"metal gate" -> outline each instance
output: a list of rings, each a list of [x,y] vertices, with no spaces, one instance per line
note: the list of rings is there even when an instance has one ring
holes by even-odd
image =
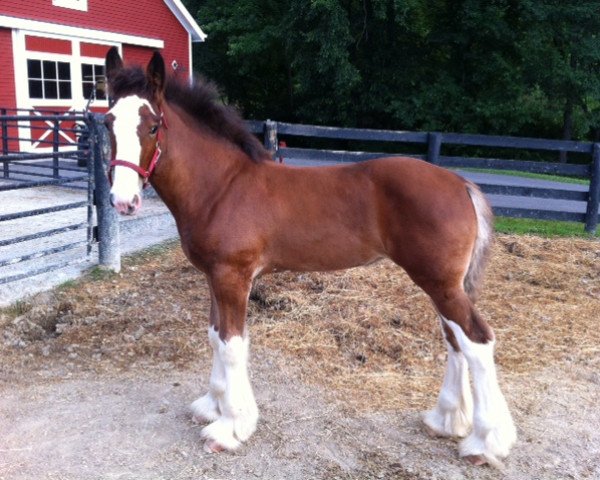
[[[56,270],[70,265],[89,261],[93,242],[93,161],[91,161],[88,131],[89,118],[82,113],[0,109],[2,144],[0,164],[0,285]]]

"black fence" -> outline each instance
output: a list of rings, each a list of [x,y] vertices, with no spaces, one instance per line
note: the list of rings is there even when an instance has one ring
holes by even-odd
[[[88,153],[88,130],[83,113],[71,112],[62,113],[46,110],[7,109],[3,107],[0,111],[0,129],[2,137],[2,156],[0,160],[2,167],[2,178],[29,183],[47,178],[55,180],[59,179],[64,183],[73,183],[86,180],[86,175],[82,175],[81,167],[85,166]],[[80,178],[74,179],[74,174],[69,172],[78,173]]]
[[[104,172],[110,149],[102,115],[67,112],[63,113],[0,110],[0,129],[2,133],[0,188],[0,285],[88,260],[117,272],[120,268],[119,229],[117,216],[109,201],[109,186]],[[502,216],[575,221],[584,223],[587,232],[595,232],[598,222],[598,206],[600,198],[600,144],[592,143],[474,135],[349,129],[252,121],[247,124],[253,132],[263,136],[265,144],[277,158],[283,158],[287,162],[312,162],[316,164],[360,161],[381,156],[407,154],[449,168],[477,168],[558,174],[585,178],[590,182],[573,189],[562,183],[549,188],[477,182],[487,194],[522,198],[560,199],[579,203],[585,207],[579,211],[546,208],[506,207],[493,204],[495,213]],[[486,149],[500,151],[569,152],[578,156],[579,164],[566,164],[544,160],[501,159],[480,155]],[[323,140],[345,143],[358,142],[362,145],[387,146],[385,151],[356,151],[348,149],[307,148],[308,144]],[[97,243],[98,259],[90,259],[92,248]],[[64,190],[60,196],[48,188]],[[462,154],[472,148],[475,154]]]
[[[589,184],[574,187],[568,184],[542,188],[534,186],[509,185],[478,182],[484,192],[491,195],[582,202],[582,208],[567,208],[543,206],[535,208],[493,205],[495,214],[500,216],[580,222],[584,224],[586,232],[595,233],[598,223],[598,207],[600,199],[600,147],[599,143],[462,134],[429,132],[413,132],[341,128],[293,124],[268,121],[264,122],[252,121],[247,124],[253,132],[264,135],[265,144],[275,156],[289,162],[308,162],[314,164],[361,161],[384,156],[407,154],[449,168],[507,170],[578,177],[589,180]],[[569,152],[578,156],[581,165],[540,160],[524,160],[489,158],[481,155],[483,150],[519,152]],[[370,143],[375,145],[392,144],[394,153],[379,151],[359,151],[306,148],[307,138],[312,141],[329,140],[358,142],[362,145]],[[444,155],[444,150],[474,151],[473,155]],[[303,144],[301,148],[288,146],[295,141]]]
[[[0,109],[0,126],[2,140],[0,186],[0,285],[55,270],[86,260],[91,255],[93,239],[93,162],[89,161],[90,149],[88,132],[89,116],[82,113]],[[57,195],[55,188],[63,188],[63,194]]]

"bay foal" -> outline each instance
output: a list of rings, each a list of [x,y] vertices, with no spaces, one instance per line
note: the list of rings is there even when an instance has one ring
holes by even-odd
[[[259,414],[247,373],[249,342],[245,321],[249,293],[255,277],[274,271],[327,271],[364,265],[386,257],[399,264],[430,297],[437,310],[448,349],[448,365],[436,407],[423,416],[428,430],[436,435],[466,437],[460,445],[460,455],[475,464],[494,463],[507,456],[516,439],[515,427],[497,380],[493,356],[495,339],[493,331],[473,305],[492,237],[492,215],[488,204],[477,186],[444,169],[411,158],[385,158],[342,166],[296,168],[271,162],[268,154],[233,110],[218,103],[213,89],[199,82],[192,85],[166,78],[163,58],[156,52],[145,70],[138,67],[124,67],[116,49],[108,51],[106,66],[109,90],[115,102],[106,117],[113,148],[111,202],[120,213],[133,214],[142,206],[141,187],[149,181],[175,217],[183,250],[192,264],[207,276],[211,297],[208,337],[214,353],[208,392],[192,404],[193,415],[209,423],[202,431],[207,451],[235,450],[254,433]],[[473,377],[474,397],[469,386],[469,369]]]

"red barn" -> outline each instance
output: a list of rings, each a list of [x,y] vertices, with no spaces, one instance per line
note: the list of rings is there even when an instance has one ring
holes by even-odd
[[[146,64],[154,50],[160,50],[173,74],[188,77],[192,74],[191,43],[205,40],[205,35],[180,0],[139,0],[133,1],[111,0],[3,0],[0,5],[0,107],[62,111],[84,108],[89,98],[93,98],[93,107],[101,111],[109,107],[103,91],[95,88],[97,79],[104,75],[104,57],[110,46],[118,46],[125,62]],[[36,147],[22,145],[21,148]]]

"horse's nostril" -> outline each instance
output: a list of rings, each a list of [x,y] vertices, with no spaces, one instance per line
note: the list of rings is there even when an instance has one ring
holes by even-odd
[[[116,195],[111,193],[109,197],[109,200],[112,207],[115,207],[116,199]]]
[[[133,205],[137,207],[138,206],[141,204],[141,197],[137,194],[133,197],[132,201]]]

